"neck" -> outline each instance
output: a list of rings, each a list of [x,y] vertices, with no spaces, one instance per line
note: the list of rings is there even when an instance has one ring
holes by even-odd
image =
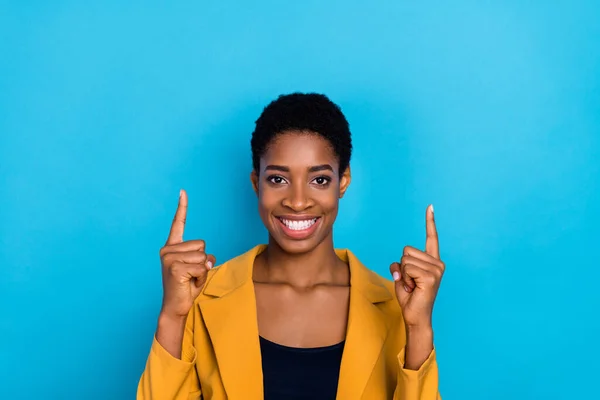
[[[270,236],[268,245],[265,251],[256,259],[260,265],[256,265],[254,277],[256,281],[268,283],[281,283],[301,288],[308,288],[318,285],[334,285],[349,286],[349,271],[347,265],[336,255],[331,235],[312,250],[304,253],[290,253],[282,249]]]

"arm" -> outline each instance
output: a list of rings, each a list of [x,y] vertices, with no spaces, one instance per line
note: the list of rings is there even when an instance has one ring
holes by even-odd
[[[155,335],[156,341],[172,356],[179,359],[182,359],[182,353],[183,343],[186,326],[187,317],[170,317],[167,315],[161,314],[159,317],[157,329]]]
[[[438,371],[433,343],[432,313],[434,303],[445,268],[445,264],[440,259],[438,236],[434,218],[433,206],[428,206],[426,213],[426,235],[425,252],[410,246],[406,246],[400,263],[393,263],[390,268],[395,284],[396,295],[402,311],[406,340],[405,346],[398,355],[399,370],[396,390],[393,398],[399,400],[434,400],[441,399],[438,388]]]
[[[405,360],[404,364],[406,369],[411,370],[419,370],[423,364],[429,357],[434,349],[433,340],[433,330],[431,326],[423,329],[413,328],[407,327],[406,332],[406,337]]]
[[[187,319],[179,320],[170,320],[161,315],[146,366],[138,385],[137,400],[167,399],[171,400],[188,399],[201,399],[200,387],[195,369],[196,351],[192,344],[193,330],[193,309]]]
[[[150,354],[138,386],[137,399],[167,399],[172,400],[201,398],[200,386],[195,367],[196,351],[193,345],[193,329],[196,308],[194,304],[206,281],[208,271],[216,261],[214,256],[205,254],[205,243],[201,240],[183,241],[188,201],[186,192],[181,190],[177,209],[166,244],[160,251],[163,286],[163,304]]]
[[[435,350],[433,346],[433,332],[431,329],[417,330],[413,330],[407,327],[406,332],[407,336],[406,345],[398,355],[398,372],[397,385],[394,395],[394,400],[442,400],[438,388],[438,369],[436,359]]]

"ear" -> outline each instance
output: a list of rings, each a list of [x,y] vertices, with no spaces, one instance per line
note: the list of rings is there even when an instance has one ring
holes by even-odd
[[[250,179],[253,187],[253,189],[257,196],[258,196],[259,180],[258,174],[253,169],[250,175]]]
[[[350,166],[348,166],[344,172],[340,180],[340,191],[339,198],[343,198],[344,195],[351,182],[351,173]]]

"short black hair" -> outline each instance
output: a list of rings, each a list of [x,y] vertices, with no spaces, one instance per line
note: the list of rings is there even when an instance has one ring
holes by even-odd
[[[258,174],[260,167],[260,159],[264,154],[272,140],[279,134],[289,130],[311,132],[325,138],[331,145],[338,159],[340,177],[349,165],[352,151],[351,133],[346,119],[339,106],[334,103],[325,95],[316,93],[296,93],[281,95],[275,100],[266,106],[257,120],[254,132],[252,133],[251,144],[253,167]]]

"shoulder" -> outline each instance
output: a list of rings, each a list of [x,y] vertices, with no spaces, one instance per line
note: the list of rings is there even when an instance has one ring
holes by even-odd
[[[199,301],[206,296],[213,297],[220,297],[230,292],[251,281],[253,264],[257,255],[264,250],[265,245],[259,245],[229,260],[224,263],[214,267],[208,271],[207,278],[201,295],[195,301]]]
[[[375,305],[384,313],[386,317],[394,320],[401,319],[401,310],[396,297],[395,286],[394,281],[383,276],[368,267],[364,264],[352,253],[348,250],[347,254],[351,272],[351,284],[361,292]]]
[[[401,316],[401,309],[399,304],[397,300],[395,289],[395,282],[390,279],[385,278],[373,271],[369,271],[374,275],[374,279],[378,280],[380,284],[385,288],[390,295],[390,298],[386,301],[381,303],[380,307],[384,312],[389,314],[395,317]]]
[[[396,294],[394,281],[383,276],[368,267],[364,266],[364,275],[370,283],[368,291],[378,293],[378,296],[372,298],[375,304],[390,322],[403,322],[402,313]]]
[[[388,355],[394,359],[406,343],[405,326],[402,310],[396,296],[395,283],[393,280],[385,278],[373,271],[371,271],[374,280],[377,280],[381,286],[383,286],[390,295],[385,301],[374,304],[379,310],[388,328],[387,340],[387,344],[389,351]]]

